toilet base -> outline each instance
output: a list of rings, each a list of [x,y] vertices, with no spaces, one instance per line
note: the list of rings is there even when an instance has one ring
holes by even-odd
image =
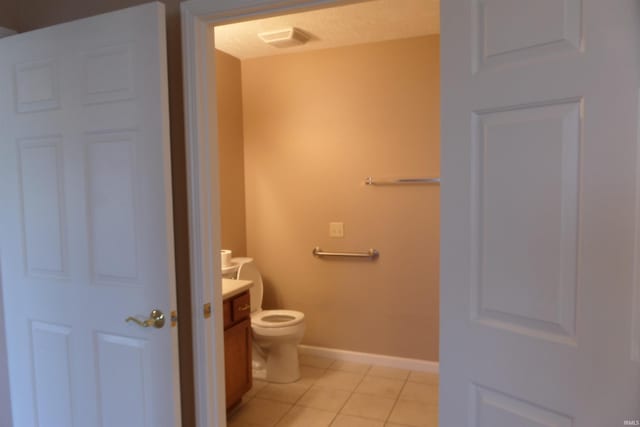
[[[262,379],[274,383],[291,383],[300,379],[300,373],[297,344],[289,343],[279,343],[270,345],[267,351],[260,351],[259,353],[266,353],[264,358],[258,356],[254,350],[254,360],[252,372],[255,379]]]
[[[281,383],[289,383],[294,382],[300,379],[300,374],[297,344],[290,344],[282,343],[280,344],[271,346],[267,359],[266,368],[266,379],[268,382]]]
[[[253,367],[252,370],[252,375],[253,379],[256,379],[266,381],[266,369]]]

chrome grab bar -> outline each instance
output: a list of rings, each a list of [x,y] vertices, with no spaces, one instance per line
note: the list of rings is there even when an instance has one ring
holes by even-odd
[[[375,261],[379,256],[379,252],[375,249],[372,248],[365,252],[332,252],[324,251],[319,247],[315,247],[312,252],[313,255],[317,257],[345,257],[368,258]]]
[[[387,179],[377,180],[372,177],[367,177],[365,180],[365,185],[399,185],[432,184],[440,184],[440,178],[409,178]]]

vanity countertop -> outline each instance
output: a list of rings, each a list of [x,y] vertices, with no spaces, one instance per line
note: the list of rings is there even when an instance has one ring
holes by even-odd
[[[231,297],[239,294],[247,290],[252,286],[253,286],[253,282],[248,280],[239,280],[222,278],[222,290],[223,300],[227,299]]]

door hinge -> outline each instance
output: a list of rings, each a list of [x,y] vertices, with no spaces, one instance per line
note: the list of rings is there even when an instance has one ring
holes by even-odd
[[[204,303],[203,311],[204,317],[205,319],[209,319],[211,316],[212,311],[211,308],[211,303],[206,303],[205,305]]]
[[[170,321],[171,327],[176,327],[178,322],[178,318],[177,311],[173,310],[175,311],[171,311],[170,316]]]

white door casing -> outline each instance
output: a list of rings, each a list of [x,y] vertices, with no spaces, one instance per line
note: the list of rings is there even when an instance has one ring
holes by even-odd
[[[563,0],[445,0],[441,7],[442,145],[440,422],[442,426],[497,427],[528,426],[583,427],[621,426],[640,419],[640,362],[637,351],[640,337],[631,322],[639,316],[638,277],[634,275],[634,263],[640,256],[633,240],[640,216],[636,206],[637,143],[640,5],[637,1]]]
[[[0,40],[0,210],[1,274],[14,426],[97,426],[101,427],[180,426],[177,330],[168,319],[176,307],[169,137],[168,100],[164,6],[158,2],[60,25]],[[163,311],[167,319],[163,329],[145,328],[124,321],[129,316],[147,318],[153,307]]]

